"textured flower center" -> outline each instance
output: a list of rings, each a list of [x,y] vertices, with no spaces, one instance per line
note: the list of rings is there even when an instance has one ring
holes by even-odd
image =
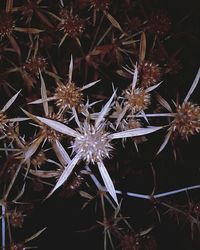
[[[176,130],[182,137],[186,138],[190,135],[192,135],[200,132],[200,107],[190,102],[187,102],[177,107],[177,113],[172,123],[172,130],[174,131]]]
[[[83,128],[82,134],[78,137],[75,140],[73,146],[75,152],[81,152],[82,155],[85,161],[94,163],[100,161],[109,156],[110,150],[111,152],[112,147],[108,138],[108,133],[105,131],[103,126],[95,127],[85,122]]]
[[[146,92],[142,88],[138,88],[131,90],[133,89],[129,88],[125,91],[125,97],[127,100],[130,107],[133,112],[136,112],[147,109],[150,104],[150,94]]]
[[[77,15],[72,15],[69,11],[65,10],[61,11],[60,15],[62,19],[62,20],[58,27],[59,29],[64,31],[67,35],[73,38],[77,37],[81,35],[85,29],[85,23],[83,19],[82,19]]]
[[[161,73],[160,69],[157,64],[151,63],[153,62],[144,62],[140,64],[138,70],[140,75],[141,81],[141,83],[142,87],[146,88],[155,84],[159,81],[161,77]]]
[[[81,92],[79,88],[75,86],[75,83],[67,83],[67,85],[59,85],[56,89],[55,93],[56,103],[57,106],[62,108],[67,107],[67,108],[78,107],[81,103],[83,94]]]

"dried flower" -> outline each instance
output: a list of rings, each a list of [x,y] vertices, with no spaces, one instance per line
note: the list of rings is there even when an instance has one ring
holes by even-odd
[[[141,85],[142,87],[147,88],[155,84],[160,80],[161,76],[161,71],[158,65],[151,62],[145,61],[147,62],[142,62],[138,67],[138,71],[140,79]]]
[[[105,158],[109,157],[112,147],[109,140],[108,135],[103,124],[97,127],[94,126],[90,124],[85,121],[82,126],[81,129],[81,135],[76,138],[75,139],[73,146],[73,150],[76,152],[81,152],[83,159],[88,163],[95,163],[101,161]]]
[[[10,36],[13,31],[15,26],[15,22],[13,21],[12,16],[8,13],[4,11],[3,10],[0,14],[0,36],[2,37],[6,36]]]
[[[61,123],[52,120],[37,116],[36,117],[39,121],[62,133],[74,138],[74,142],[72,146],[76,154],[72,160],[68,164],[61,175],[57,183],[49,195],[50,195],[57,189],[66,181],[78,162],[82,159],[97,164],[106,188],[117,204],[118,204],[116,193],[111,179],[103,162],[104,157],[109,157],[109,153],[111,149],[110,141],[116,139],[120,139],[128,137],[139,136],[151,133],[157,130],[161,129],[161,127],[140,128],[119,132],[113,133],[111,134],[105,131],[105,123],[104,118],[110,109],[113,100],[115,95],[115,91],[109,100],[102,109],[95,121],[94,125],[90,120],[86,119],[82,125],[77,116],[77,124],[79,124],[79,128],[77,131]]]
[[[151,102],[150,98],[150,94],[146,92],[143,88],[137,88],[133,89],[130,87],[125,90],[124,95],[128,103],[129,107],[134,113],[137,112],[147,109]]]
[[[60,30],[63,30],[66,35],[72,38],[76,38],[80,36],[83,32],[85,29],[85,21],[82,19],[77,15],[73,15],[72,13],[65,9],[64,9],[60,11],[61,22],[58,26],[59,31]]]
[[[185,139],[189,138],[188,137],[188,136],[193,135],[200,132],[200,107],[197,105],[190,102],[185,102],[181,105],[178,105],[177,110],[177,112],[173,121],[172,120],[171,129],[173,132],[176,131]]]
[[[19,227],[21,228],[24,222],[24,216],[21,211],[19,211],[13,210],[15,211],[10,211],[9,214],[9,220],[10,224],[14,227]]]
[[[70,109],[74,107],[76,108],[79,107],[82,101],[83,94],[81,92],[80,88],[76,87],[75,83],[71,82],[68,82],[66,85],[62,84],[58,84],[60,85],[56,88],[54,96],[56,100],[56,104],[59,108],[66,109],[66,108]]]
[[[46,161],[47,159],[45,154],[44,151],[40,151],[35,157],[31,159],[31,164],[35,167],[39,167],[43,165]]]
[[[23,69],[27,72],[32,75],[38,75],[40,71],[42,72],[46,70],[47,66],[47,64],[46,59],[40,56],[36,56],[36,57],[31,58],[27,60],[25,64],[23,65]]]
[[[165,10],[156,10],[156,11],[152,13],[149,19],[149,31],[154,34],[158,36],[162,36],[166,35],[170,31],[171,25],[171,21],[168,15]]]

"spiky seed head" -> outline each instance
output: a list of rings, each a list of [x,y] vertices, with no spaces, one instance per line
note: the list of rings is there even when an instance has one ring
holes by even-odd
[[[31,164],[35,167],[39,167],[43,165],[46,161],[47,159],[45,154],[44,151],[40,151],[35,157],[31,159]]]
[[[167,35],[170,30],[171,26],[171,22],[170,18],[165,10],[155,10],[151,15],[149,21],[149,31],[154,34],[158,36],[163,36]]]
[[[80,88],[76,87],[75,83],[71,82],[65,85],[61,84],[57,87],[55,91],[56,105],[60,108],[66,108],[64,107],[71,109],[69,108],[75,107],[75,108],[79,107],[82,101],[83,95],[81,92]]]
[[[132,86],[126,89],[124,94],[128,104],[132,112],[138,112],[147,109],[151,102],[150,98],[150,94],[146,92],[143,88],[140,88],[132,89]]]
[[[61,19],[61,23],[58,25],[58,29],[63,30],[65,34],[66,34],[70,37],[75,38],[79,37],[84,31],[85,29],[85,21],[82,19],[77,15],[73,15],[72,13],[65,9],[63,9],[62,11],[61,9],[60,15]]]
[[[46,59],[40,56],[36,56],[36,57],[31,58],[27,60],[23,66],[23,68],[24,70],[32,75],[38,75],[40,71],[42,72],[46,70],[47,66],[47,64]]]
[[[187,140],[188,136],[193,135],[200,132],[200,106],[197,105],[190,102],[186,102],[181,105],[178,105],[177,110],[177,112],[173,121],[172,120],[171,128],[173,132],[175,131],[179,133],[185,140],[186,138]]]
[[[13,31],[15,26],[15,22],[13,21],[12,16],[8,13],[4,11],[3,10],[0,14],[0,37],[9,36]]]
[[[24,216],[21,211],[19,211],[13,210],[15,211],[10,211],[9,214],[9,220],[10,224],[14,227],[19,227],[20,229],[23,225],[24,221]]]
[[[106,133],[104,124],[102,124],[97,127],[94,126],[86,121],[83,124],[80,136],[76,138],[74,142],[72,147],[75,152],[81,152],[83,159],[88,163],[93,163],[101,161],[105,158],[109,157],[110,156],[110,152],[112,148],[108,135],[107,131]]]
[[[108,0],[90,0],[90,3],[91,7],[98,11],[100,10],[105,11],[109,9],[110,3],[112,1]]]
[[[160,80],[161,76],[161,70],[158,64],[153,63],[153,62],[146,61],[139,64],[138,69],[141,85],[142,87],[147,88],[155,84]]]

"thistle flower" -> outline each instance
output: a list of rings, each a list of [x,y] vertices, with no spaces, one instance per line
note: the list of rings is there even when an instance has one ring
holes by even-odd
[[[21,228],[24,222],[24,216],[21,211],[17,211],[15,210],[13,211],[9,211],[9,220],[10,224],[14,227],[19,227]]]
[[[149,19],[149,31],[154,34],[158,36],[163,36],[167,35],[170,30],[171,26],[171,22],[170,18],[166,12],[165,10],[156,10],[156,11],[152,13]]]
[[[62,84],[58,84],[60,85],[56,88],[54,96],[56,101],[56,105],[60,108],[66,107],[66,108],[70,109],[74,107],[77,108],[79,107],[82,101],[83,94],[81,92],[80,88],[76,87],[75,83],[71,82],[68,82],[66,85]]]
[[[157,84],[161,77],[161,71],[158,65],[148,61],[147,61],[139,64],[138,69],[139,76],[141,85],[143,88],[147,88],[151,86]]]
[[[74,158],[71,160],[65,168],[53,190],[50,193],[48,197],[66,181],[78,162],[81,160],[84,160],[93,164],[97,165],[107,190],[113,198],[118,205],[116,193],[111,179],[103,162],[104,158],[109,157],[112,147],[110,143],[112,140],[125,138],[128,137],[139,136],[151,133],[162,128],[160,127],[152,127],[132,129],[125,131],[114,133],[109,133],[109,131],[106,131],[106,124],[104,118],[110,109],[113,100],[115,95],[115,91],[109,100],[102,109],[98,116],[95,120],[94,125],[90,120],[86,119],[82,126],[79,120],[76,121],[79,127],[77,130],[75,130],[59,122],[55,121],[45,118],[37,116],[36,117],[39,121],[49,126],[59,132],[65,134],[75,139],[72,145],[73,151],[75,154]]]
[[[23,66],[23,70],[24,70],[30,74],[33,75],[37,75],[35,76],[39,75],[39,72],[44,72],[46,70],[47,66],[47,64],[46,59],[40,56],[36,56],[36,57],[31,58],[27,60]]]
[[[118,127],[121,121],[125,116],[128,111],[131,115],[133,115],[138,112],[144,112],[148,108],[151,103],[151,97],[149,93],[150,92],[156,88],[162,83],[160,82],[154,85],[144,89],[145,88],[136,87],[138,83],[138,68],[136,65],[134,71],[128,70],[130,69],[125,68],[129,73],[133,75],[132,82],[129,87],[125,90],[123,92],[122,98],[122,103],[120,106],[118,103],[118,110],[120,111],[117,116],[116,127]]]
[[[47,160],[47,158],[43,150],[41,150],[35,157],[31,159],[31,164],[36,168],[42,166]]]
[[[134,113],[147,109],[151,103],[150,96],[150,94],[146,92],[143,88],[137,88],[133,89],[130,87],[129,86],[124,92],[125,99],[127,100],[127,104],[129,109]]]
[[[72,13],[73,12],[66,9],[62,9],[59,14],[60,17],[59,18],[60,22],[57,27],[57,29],[64,32],[64,35],[61,40],[59,46],[61,46],[67,36],[71,38],[75,38],[78,42],[80,45],[79,37],[81,36],[85,29],[85,21],[82,19],[77,15],[73,15]]]
[[[181,105],[178,105],[176,112],[177,112],[171,125],[171,130],[173,131],[177,131],[180,135],[182,138],[186,139],[191,135],[193,135],[200,132],[200,106],[197,105],[190,102],[185,102]]]
[[[1,37],[10,36],[12,33],[15,27],[15,23],[10,14],[4,11],[3,10],[0,14],[0,35]]]
[[[59,112],[57,113],[61,114],[68,109],[72,109],[75,108],[79,110],[81,107],[83,103],[83,95],[82,91],[91,87],[96,84],[100,80],[92,82],[83,86],[83,87],[78,88],[72,80],[73,68],[73,57],[71,56],[70,64],[69,66],[68,81],[64,84],[60,82],[59,82],[57,88],[56,86],[55,92],[53,96],[47,98],[47,95],[44,99],[40,99],[30,103],[33,104],[38,104],[50,101],[55,101],[56,106],[59,108]]]
[[[94,164],[101,161],[105,158],[109,158],[112,147],[110,143],[110,141],[108,137],[108,134],[104,128],[105,124],[102,124],[97,127],[85,121],[81,127],[81,136],[78,136],[75,140],[73,145],[73,149],[76,153],[81,152],[83,156],[83,161],[84,159],[87,163],[91,163]]]

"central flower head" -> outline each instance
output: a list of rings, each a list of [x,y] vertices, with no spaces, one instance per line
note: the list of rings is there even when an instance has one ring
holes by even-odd
[[[89,163],[89,162],[93,163],[98,162],[109,156],[110,150],[111,152],[112,147],[110,143],[110,139],[108,138],[108,134],[110,134],[105,131],[104,125],[101,125],[97,127],[88,123],[89,122],[84,122],[81,132],[81,135],[75,139],[73,146],[74,151],[77,152],[81,152],[82,156],[85,161]]]

